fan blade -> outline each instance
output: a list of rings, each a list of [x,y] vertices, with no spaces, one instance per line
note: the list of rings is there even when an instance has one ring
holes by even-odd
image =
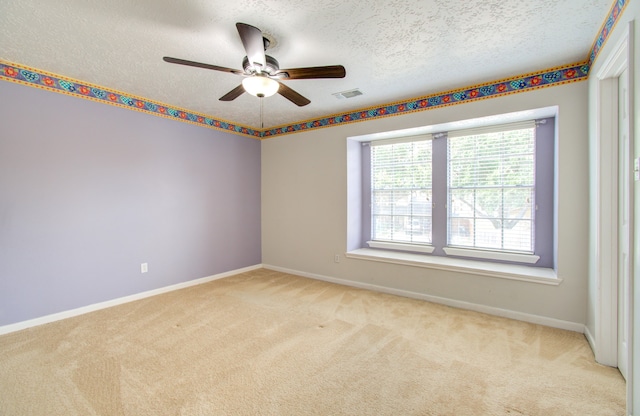
[[[241,83],[239,86],[230,91],[226,94],[218,99],[221,101],[231,101],[242,95],[245,91]]]
[[[282,83],[281,82],[279,88],[278,93],[289,100],[295,104],[299,106],[304,106],[310,103],[310,100],[309,100],[292,89]]]
[[[225,67],[222,67],[214,65],[202,63],[186,60],[176,58],[168,57],[162,57],[165,62],[184,65],[188,66],[197,67],[231,73],[238,75],[245,75],[243,71],[233,69]]]
[[[340,65],[335,65],[333,66],[311,67],[303,68],[281,69],[276,75],[283,73],[289,74],[284,78],[291,79],[308,79],[331,78],[343,78],[347,75],[344,67]]]
[[[253,26],[242,23],[236,23],[236,26],[241,39],[249,61],[253,65],[258,65],[260,71],[266,67],[265,50],[263,36],[261,30]]]

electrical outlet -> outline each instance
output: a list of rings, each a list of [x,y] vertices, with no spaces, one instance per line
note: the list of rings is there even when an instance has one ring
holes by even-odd
[[[148,263],[142,263],[141,266],[140,271],[141,269],[141,273],[147,273],[148,271]]]
[[[336,263],[340,263],[340,256],[341,255],[337,254],[334,257],[334,262]]]

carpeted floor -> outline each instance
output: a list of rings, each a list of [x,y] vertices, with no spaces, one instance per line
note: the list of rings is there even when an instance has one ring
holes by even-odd
[[[584,335],[389,295],[371,292],[262,269],[10,334],[0,336],[0,415],[192,415],[624,415],[625,383],[617,370],[596,364]]]

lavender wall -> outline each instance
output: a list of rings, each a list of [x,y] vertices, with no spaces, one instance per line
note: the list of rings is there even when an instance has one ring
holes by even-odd
[[[0,82],[0,326],[261,263],[260,210],[260,141],[124,109],[6,82]],[[149,273],[141,274],[139,265],[144,262],[149,263]]]

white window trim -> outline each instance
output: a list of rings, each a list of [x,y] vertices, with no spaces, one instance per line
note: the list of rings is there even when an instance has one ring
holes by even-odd
[[[541,108],[501,114],[470,119],[430,125],[399,130],[388,131],[349,137],[347,139],[359,142],[372,142],[384,139],[394,139],[400,136],[407,137],[438,133],[443,131],[452,132],[466,129],[520,122],[532,119],[538,119],[558,116],[558,106]]]
[[[444,247],[443,251],[448,255],[458,256],[491,260],[510,261],[531,264],[535,264],[540,258],[539,256],[531,254],[513,253],[501,251],[494,251],[475,249],[469,249],[454,247]]]
[[[372,248],[408,251],[432,254],[435,248],[433,246],[421,244],[407,244],[395,242],[379,241],[367,241],[367,244]]]
[[[433,269],[513,280],[556,286],[560,285],[563,281],[554,269],[512,264],[495,263],[446,257],[428,256],[421,254],[369,248],[360,248],[346,253],[345,257],[350,258]]]
[[[370,142],[370,146],[377,146],[393,144],[412,143],[416,142],[423,141],[433,140],[433,134],[420,134],[422,135],[405,136],[401,136],[393,138],[373,140]]]
[[[517,122],[505,123],[501,123],[493,125],[448,131],[446,135],[450,138],[454,138],[466,136],[486,134],[489,133],[506,132],[514,130],[527,129],[536,127],[535,119],[528,120]]]

